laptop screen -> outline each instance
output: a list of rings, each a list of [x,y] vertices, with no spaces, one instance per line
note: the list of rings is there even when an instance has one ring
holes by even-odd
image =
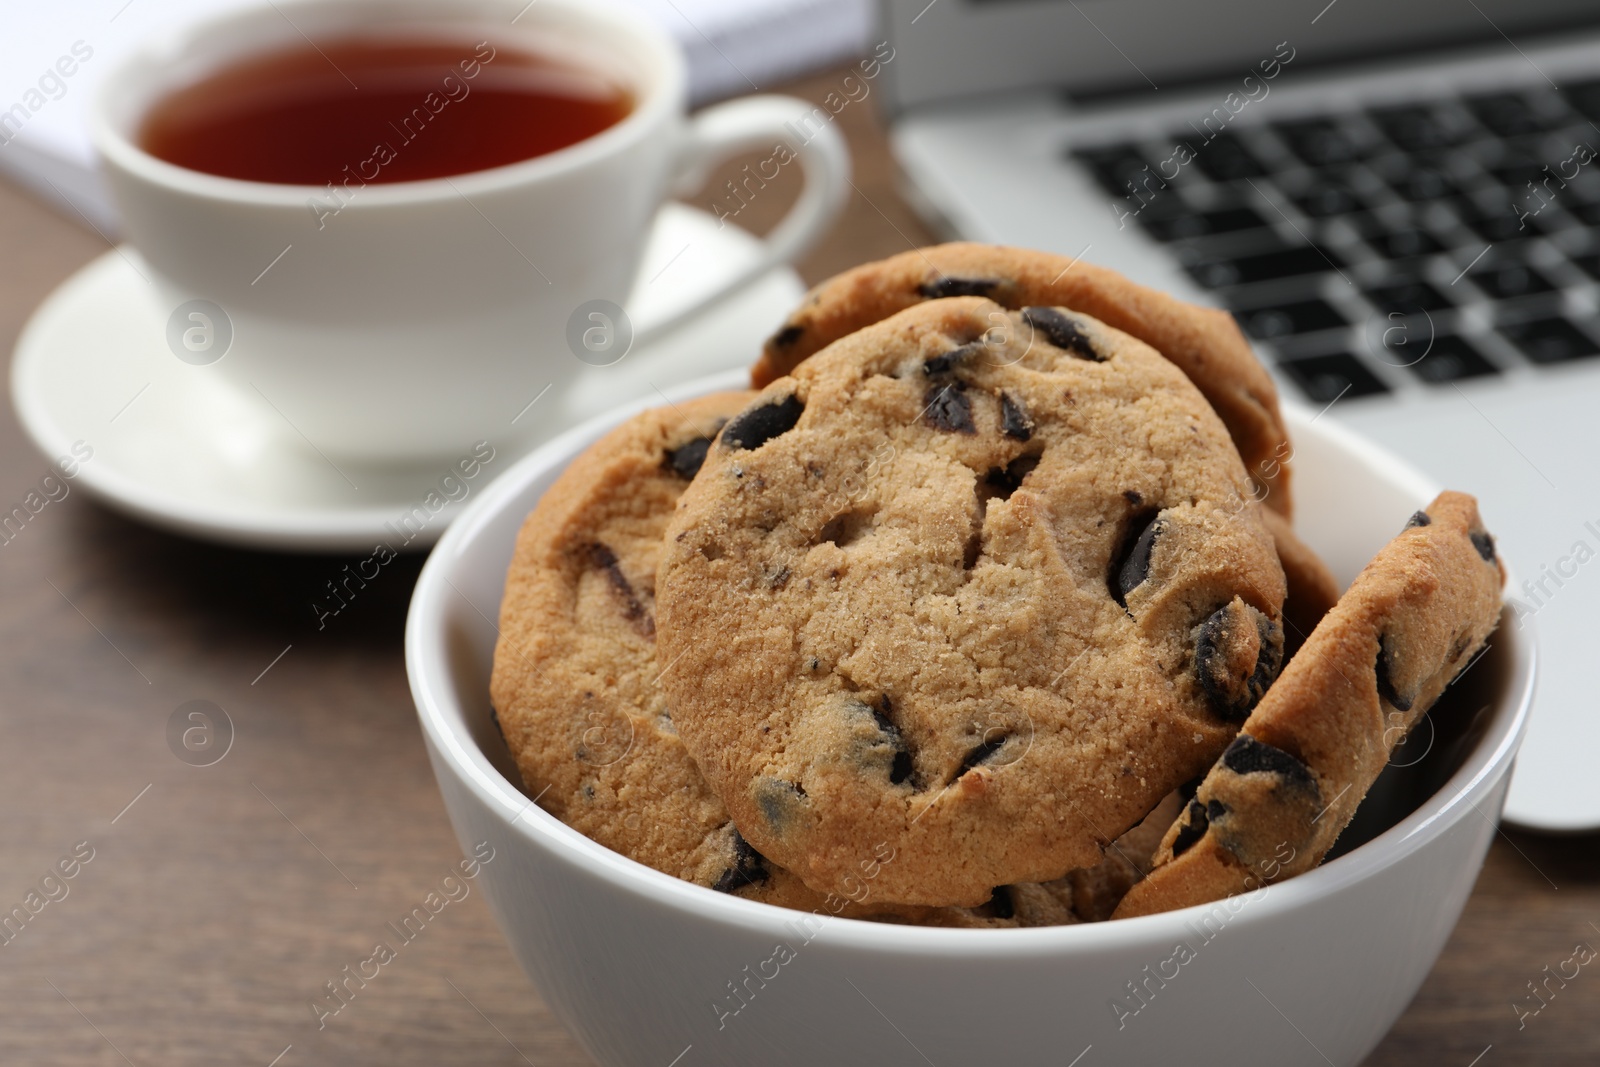
[[[1292,51],[1296,65],[1390,55],[1476,41],[1517,42],[1521,36],[1588,24],[1600,29],[1600,5],[1588,0],[1292,0],[931,0],[882,0],[883,24],[894,55],[884,68],[887,103],[893,109],[985,93],[1051,85],[1077,95],[1146,90],[1249,70]]]

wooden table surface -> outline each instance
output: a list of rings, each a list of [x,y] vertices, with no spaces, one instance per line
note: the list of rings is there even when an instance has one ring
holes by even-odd
[[[47,507],[0,551],[0,909],[45,904],[0,950],[0,1064],[304,1065],[589,1064],[519,971],[477,893],[451,905],[322,1031],[308,1002],[345,964],[366,957],[388,922],[415,907],[459,855],[428,766],[406,683],[402,655],[403,614],[421,559],[404,557],[319,633],[308,604],[349,559],[252,553],[186,540],[121,517],[76,491]],[[1370,1065],[1600,1063],[1600,971],[1588,967],[1520,1027],[1516,1005],[1533,1008],[1528,983],[1557,968],[1581,942],[1600,947],[1600,835],[1550,839],[1511,832],[1498,836],[1460,924],[1433,972]],[[807,281],[933,239],[902,202],[873,108],[853,104],[839,118],[857,156],[856,191],[829,239],[801,265]],[[0,344],[9,351],[30,312],[48,292],[107,245],[80,224],[0,185]],[[222,705],[235,725],[233,748],[213,767],[185,765],[167,747],[168,717],[194,698]],[[19,502],[47,471],[6,404],[0,408],[0,507]],[[782,88],[819,101],[844,75],[841,69]],[[786,197],[776,190],[738,219],[770,226]],[[44,882],[63,858],[75,877]]]

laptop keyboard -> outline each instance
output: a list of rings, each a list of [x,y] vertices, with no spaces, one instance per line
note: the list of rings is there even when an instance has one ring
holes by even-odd
[[[1167,138],[1080,148],[1070,153],[1115,198],[1119,216],[1168,247],[1190,275],[1235,314],[1242,329],[1314,403],[1381,395],[1409,385],[1434,389],[1520,367],[1555,366],[1600,355],[1600,80],[1560,88],[1483,93],[1228,129],[1207,140],[1194,127],[1174,129]],[[1173,151],[1178,143],[1201,147],[1185,165]]]

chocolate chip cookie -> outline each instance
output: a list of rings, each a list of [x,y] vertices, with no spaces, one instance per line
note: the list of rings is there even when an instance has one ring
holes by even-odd
[[[543,497],[521,530],[503,598],[491,691],[496,720],[530,793],[543,808],[601,844],[651,867],[717,891],[825,915],[933,925],[982,927],[1050,925],[1080,921],[1072,906],[1079,900],[1098,917],[1116,903],[1116,874],[1075,873],[1097,891],[1073,897],[1070,887],[1011,886],[976,909],[910,907],[883,903],[874,894],[874,874],[894,857],[887,848],[868,850],[836,895],[816,893],[746,843],[684,749],[656,675],[654,586],[662,532],[680,495],[697,472],[718,429],[756,394],[723,393],[644,413],[613,431],[571,465]]]
[[[774,383],[724,427],[669,525],[657,585],[662,684],[679,734],[748,843],[820,892],[839,892],[862,859],[881,846],[895,853],[873,881],[879,899],[910,904],[980,906],[998,885],[1049,881],[1100,861],[1102,847],[1141,820],[1168,793],[1212,764],[1275,676],[1281,661],[1284,575],[1240,456],[1215,412],[1181,371],[1141,341],[1079,312],[1053,307],[1008,308],[969,296],[921,303],[845,337]]]
[[[1096,318],[1149,344],[1183,371],[1215,409],[1232,436],[1248,470],[1261,487],[1269,508],[1291,515],[1288,457],[1292,455],[1274,384],[1229,314],[1183,302],[1136,284],[1118,273],[1062,256],[994,245],[954,243],[920,249],[849,270],[817,286],[768,342],[752,373],[754,387],[763,388],[836,339],[919,302],[956,296],[984,296],[1008,308],[1059,305]]]
[[[1207,776],[1156,852],[1154,870],[1125,896],[1114,917],[1129,917],[1222,899],[1313,868],[1323,859],[1386,763],[1392,750],[1483,646],[1499,619],[1504,570],[1471,496],[1446,491],[1421,512],[1367,566],[1295,656]]]
[[[529,790],[541,806],[599,843],[672,875],[726,891],[773,891],[770,869],[736,833],[721,802],[710,792],[682,748],[665,698],[655,683],[655,572],[662,529],[721,425],[747,403],[751,394],[723,393],[640,415],[611,433],[573,463],[543,497],[519,535],[504,594],[491,688],[498,723]]]

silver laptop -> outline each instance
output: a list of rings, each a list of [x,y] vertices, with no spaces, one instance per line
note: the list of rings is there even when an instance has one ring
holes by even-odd
[[[1383,442],[1447,485],[1476,493],[1516,575],[1517,614],[1536,614],[1542,654],[1540,693],[1504,814],[1513,823],[1549,830],[1600,828],[1600,719],[1588,643],[1600,636],[1600,4],[1583,0],[888,0],[882,18],[894,53],[879,79],[912,203],[945,235],[1048,249],[1118,269],[1147,284],[1231,310],[1274,370],[1284,395]]]

